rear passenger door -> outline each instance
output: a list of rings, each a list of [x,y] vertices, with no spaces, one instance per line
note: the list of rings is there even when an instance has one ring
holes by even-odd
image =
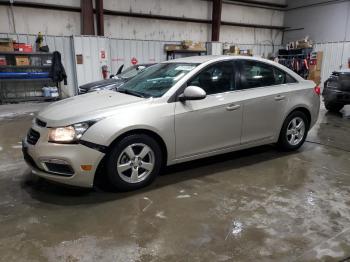
[[[249,60],[241,60],[239,64],[240,79],[239,84],[240,94],[244,100],[243,109],[243,118],[241,144],[257,143],[267,141],[265,142],[270,142],[278,137],[280,129],[286,113],[289,96],[288,93],[288,82],[292,81],[285,72],[269,64],[257,61]]]

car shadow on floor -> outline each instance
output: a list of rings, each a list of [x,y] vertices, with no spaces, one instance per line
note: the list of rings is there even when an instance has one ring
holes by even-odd
[[[230,170],[237,170],[255,164],[299,153],[298,151],[292,152],[282,152],[272,145],[267,145],[225,154],[221,155],[188,162],[167,167],[157,179],[150,185],[142,189],[130,192],[116,192],[111,190],[108,186],[108,184],[102,185],[93,189],[84,189],[64,186],[44,180],[35,176],[28,171],[21,183],[21,187],[33,198],[39,201],[52,204],[72,206],[85,204],[87,205],[116,200],[136,195],[143,195],[150,191],[188,180],[205,177],[217,173],[224,172]],[[308,147],[304,146],[301,150],[308,150]]]

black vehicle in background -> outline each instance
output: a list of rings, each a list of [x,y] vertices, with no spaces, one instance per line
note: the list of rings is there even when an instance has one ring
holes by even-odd
[[[129,80],[134,77],[145,69],[154,64],[137,64],[139,65],[134,65],[126,69],[125,71],[121,72],[123,67],[123,66],[120,67],[117,74],[115,75],[111,75],[111,78],[109,79],[102,80],[93,82],[83,85],[79,87],[79,94],[83,94],[102,90],[113,90],[115,91],[121,86]]]
[[[325,81],[324,85],[324,89],[322,94],[324,99],[325,106],[328,111],[334,112],[338,112],[346,105],[350,104],[350,70],[349,69],[345,70],[341,70],[333,72],[331,76]]]

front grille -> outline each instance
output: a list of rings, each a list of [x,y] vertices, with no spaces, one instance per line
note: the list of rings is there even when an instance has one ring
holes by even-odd
[[[31,128],[28,133],[27,136],[27,142],[32,145],[35,145],[39,139],[40,137],[40,133]]]
[[[74,174],[74,171],[70,165],[66,164],[62,164],[50,162],[45,162],[45,166],[47,167],[48,171],[54,173],[63,175],[70,176]]]
[[[36,123],[37,125],[42,127],[46,127],[47,123],[37,118],[36,119]]]

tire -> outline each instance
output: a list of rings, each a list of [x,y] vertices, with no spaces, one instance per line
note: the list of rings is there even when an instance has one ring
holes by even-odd
[[[331,102],[326,102],[325,100],[325,106],[327,110],[331,112],[338,113],[344,106],[343,104]]]
[[[125,137],[117,143],[116,143],[107,157],[106,168],[107,177],[113,188],[119,191],[129,191],[141,188],[151,183],[157,176],[160,172],[162,165],[162,154],[160,146],[152,137],[142,134],[134,134]]]
[[[310,124],[307,117],[304,112],[298,111],[294,111],[286,118],[281,129],[279,138],[278,145],[282,150],[287,151],[291,151],[299,149],[303,144],[307,136],[309,129]]]

